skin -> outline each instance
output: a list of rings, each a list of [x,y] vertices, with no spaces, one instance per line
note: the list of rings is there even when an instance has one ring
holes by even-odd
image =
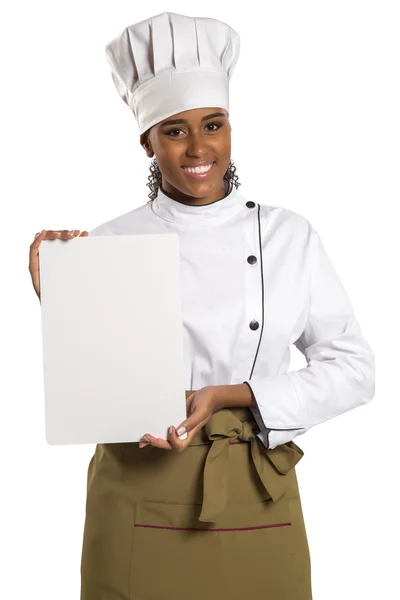
[[[228,168],[231,157],[231,128],[227,111],[218,107],[211,107],[184,111],[165,119],[140,136],[140,142],[149,158],[155,156],[162,175],[162,189],[173,199],[193,205],[207,204],[223,198],[226,194],[223,182],[223,178]],[[182,169],[182,165],[190,165],[204,161],[216,163],[210,176],[204,180],[196,180],[186,175]],[[165,125],[168,121],[182,119],[186,122],[181,124]],[[222,117],[207,118],[216,113],[222,113]]]
[[[39,252],[40,243],[44,240],[50,240],[59,239],[65,241],[78,237],[88,237],[88,232],[83,230],[81,234],[78,230],[68,231],[70,230],[43,230],[39,233],[36,233],[33,241],[30,246],[29,259],[29,269],[34,289],[40,301]]]
[[[140,142],[149,158],[156,157],[162,176],[162,188],[172,199],[192,205],[203,205],[222,199],[226,194],[223,182],[223,177],[227,170],[231,159],[231,129],[227,111],[218,107],[187,110],[165,119],[140,136]],[[224,386],[207,386],[196,391],[187,399],[187,418],[176,428],[171,426],[166,440],[145,433],[147,441],[141,442],[138,447],[150,445],[163,449],[181,452],[186,448],[197,433],[209,420],[214,412],[228,406],[254,406],[247,384]],[[59,239],[66,241],[78,237],[88,237],[88,231],[44,230],[36,235],[30,247],[29,262],[29,270],[35,291],[40,301],[39,254],[41,241]],[[203,162],[215,162],[213,173],[205,180],[196,180],[189,177],[182,171],[182,166]],[[187,431],[186,440],[181,440],[177,432],[182,426]],[[184,119],[184,123],[164,125],[171,120]],[[216,113],[222,113],[221,117],[209,117]]]

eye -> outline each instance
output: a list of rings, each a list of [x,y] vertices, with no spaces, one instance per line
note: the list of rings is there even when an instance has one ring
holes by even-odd
[[[170,130],[166,132],[166,135],[173,137],[177,137],[175,136],[170,135],[174,132],[178,131],[182,131],[180,129],[176,128],[171,130]]]
[[[214,122],[210,122],[212,123],[207,124],[207,127],[212,126],[216,126],[216,129],[210,131],[217,131],[222,125],[222,123]]]
[[[208,129],[209,132],[214,132],[218,131],[219,128],[222,127],[222,123],[216,122],[211,122],[206,125],[206,128],[213,126],[217,128],[215,129]],[[176,132],[183,131],[179,128],[175,128],[165,132],[165,136],[166,135],[170,137],[180,137],[177,135],[171,135]]]

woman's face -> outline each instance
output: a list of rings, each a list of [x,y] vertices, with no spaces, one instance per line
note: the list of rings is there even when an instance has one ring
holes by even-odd
[[[205,204],[223,198],[226,194],[223,182],[223,177],[230,163],[231,151],[231,128],[227,111],[223,109],[210,107],[188,110],[174,115],[157,124],[140,136],[140,141],[149,157],[155,156],[162,175],[162,188],[175,199],[194,204]],[[203,165],[212,165],[211,171],[201,177],[194,177],[183,168]]]

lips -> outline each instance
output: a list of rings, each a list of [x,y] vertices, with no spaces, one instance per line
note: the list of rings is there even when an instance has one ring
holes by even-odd
[[[197,166],[203,166],[210,165],[210,167],[207,171],[197,173],[188,171],[187,168],[181,167],[185,174],[189,177],[193,179],[204,179],[208,177],[213,171],[214,170],[215,162],[211,162],[213,163],[203,163],[203,165],[198,164]],[[193,166],[191,167],[188,168],[195,168],[195,166]]]

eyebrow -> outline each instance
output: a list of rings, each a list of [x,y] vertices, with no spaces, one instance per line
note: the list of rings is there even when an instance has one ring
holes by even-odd
[[[176,124],[183,124],[187,123],[187,121],[183,119],[178,119],[174,120],[169,120],[164,122],[159,126],[164,126]],[[211,118],[220,117],[220,116],[224,117],[227,116],[223,113],[218,112],[220,113],[214,113],[206,116],[201,119],[202,122]]]

